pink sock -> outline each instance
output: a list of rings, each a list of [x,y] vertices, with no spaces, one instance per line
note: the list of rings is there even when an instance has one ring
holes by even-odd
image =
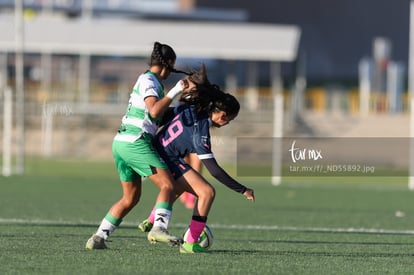
[[[152,223],[153,224],[154,224],[155,214],[155,209],[156,211],[155,205],[151,212],[148,218],[148,221]]]
[[[197,242],[206,224],[206,222],[202,222],[193,220],[191,220],[190,227],[190,231],[187,237],[187,240],[184,240],[188,243],[193,243]]]
[[[187,199],[187,192],[183,192],[179,198],[182,203],[185,203]]]

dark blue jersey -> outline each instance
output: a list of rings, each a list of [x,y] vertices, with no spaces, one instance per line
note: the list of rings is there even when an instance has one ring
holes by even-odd
[[[207,113],[196,114],[194,107],[182,106],[178,106],[175,117],[168,123],[163,128],[157,135],[158,147],[163,151],[163,155],[167,155],[170,160],[173,160],[183,158],[190,153],[196,153],[201,160],[205,159],[214,158],[214,156],[211,150],[210,133],[210,128],[211,124],[209,116]]]
[[[214,177],[222,183],[237,192],[242,193],[246,192],[246,187],[240,184],[225,172],[217,163],[212,152],[210,134],[211,121],[208,113],[202,112],[197,114],[193,106],[185,106],[183,105],[176,108],[174,118],[163,127],[157,135],[155,139],[155,145],[160,154],[164,159],[173,174],[174,178],[178,178],[190,169],[189,165],[182,159],[190,153],[196,153],[199,158],[210,173]]]

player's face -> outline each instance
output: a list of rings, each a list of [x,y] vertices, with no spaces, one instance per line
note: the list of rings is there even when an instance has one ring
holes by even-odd
[[[211,116],[211,118],[213,126],[219,128],[228,124],[233,120],[235,119],[236,115],[232,115],[228,116],[224,111],[219,111],[217,112],[213,112]]]

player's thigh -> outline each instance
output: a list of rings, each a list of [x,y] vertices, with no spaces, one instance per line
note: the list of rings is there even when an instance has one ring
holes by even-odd
[[[159,168],[155,168],[155,173],[150,176],[149,175],[149,179],[155,183],[160,189],[168,189],[173,190],[174,188],[174,180],[169,170],[167,169]]]
[[[196,171],[200,173],[201,173],[202,166],[201,161],[196,153],[191,153],[186,156],[185,161]]]
[[[182,176],[175,181],[177,181],[177,185],[185,191],[192,193],[198,196],[202,195],[203,194],[214,194],[215,191],[213,186],[206,180],[197,172],[193,170],[189,170]]]

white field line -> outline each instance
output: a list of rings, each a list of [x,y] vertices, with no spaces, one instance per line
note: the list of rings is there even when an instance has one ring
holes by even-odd
[[[246,230],[269,231],[285,231],[308,232],[335,233],[354,233],[377,234],[399,234],[414,235],[414,230],[398,230],[374,228],[339,228],[317,227],[301,227],[289,226],[267,225],[239,225],[235,224],[231,225],[217,224],[208,224],[212,228],[230,230]],[[32,219],[12,219],[0,218],[0,224],[17,224],[40,225],[72,225],[87,226],[99,225],[99,222],[87,221],[76,221],[54,220]],[[188,224],[173,223],[171,227],[184,228],[188,227]],[[137,226],[137,223],[127,222],[123,222],[122,225],[129,226]]]

